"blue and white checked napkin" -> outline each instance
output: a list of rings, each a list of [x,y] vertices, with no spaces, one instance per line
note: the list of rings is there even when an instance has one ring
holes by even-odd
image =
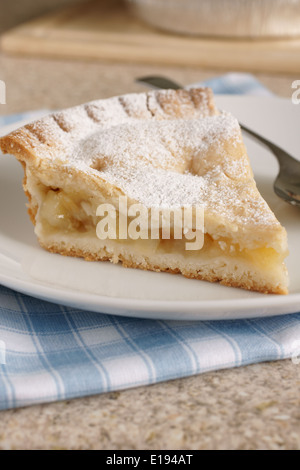
[[[298,364],[300,353],[300,313],[259,319],[193,322],[167,321],[127,318],[89,312],[45,302],[16,292],[0,285],[0,409],[4,409],[83,396],[159,382],[213,370],[239,366],[262,361],[269,361],[292,357]],[[252,76],[243,74],[230,74],[207,82],[216,92],[229,93],[250,93],[269,94],[268,90],[264,89]],[[28,115],[0,118],[0,126],[29,117]]]

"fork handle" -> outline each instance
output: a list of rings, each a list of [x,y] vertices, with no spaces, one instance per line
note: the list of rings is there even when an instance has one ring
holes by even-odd
[[[255,139],[262,143],[269,148],[278,160],[280,167],[284,167],[289,162],[293,161],[293,163],[300,163],[290,155],[288,153],[278,146],[264,137],[258,134],[252,130],[243,125],[244,124],[239,123],[242,130],[246,132]]]
[[[147,77],[142,77],[137,79],[137,82],[145,83],[148,85],[152,86],[153,88],[166,89],[172,89],[176,90],[184,88],[183,87],[177,83],[167,78],[159,76],[145,76]]]

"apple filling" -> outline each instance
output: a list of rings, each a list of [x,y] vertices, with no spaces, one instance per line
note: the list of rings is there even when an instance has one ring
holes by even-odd
[[[128,247],[139,250],[141,253],[174,254],[183,256],[188,259],[199,259],[203,260],[224,257],[237,258],[265,270],[278,269],[278,263],[284,262],[284,257],[278,253],[272,247],[264,247],[253,249],[242,248],[237,244],[228,239],[222,238],[215,239],[209,234],[205,232],[204,239],[204,245],[200,250],[194,251],[186,250],[186,240],[183,233],[181,239],[151,239],[150,233],[148,239],[143,239],[133,240],[128,238],[111,240],[111,242],[120,243]],[[45,236],[50,236],[59,233],[75,234],[79,237],[90,236],[97,238],[96,231],[96,227],[100,217],[96,217],[96,212],[99,202],[91,197],[88,197],[80,191],[70,194],[60,189],[47,188],[44,193],[43,200],[39,208],[37,221],[41,224],[41,228]]]

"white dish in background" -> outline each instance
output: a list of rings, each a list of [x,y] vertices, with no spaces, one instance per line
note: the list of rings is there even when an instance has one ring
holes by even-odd
[[[299,16],[300,12],[300,0],[181,0],[127,0],[128,5],[137,16],[152,26],[174,33],[189,35],[216,36],[244,38],[273,38],[297,36],[300,32]]]
[[[245,318],[292,313],[300,310],[300,247],[299,243],[300,223],[300,208],[288,205],[274,194],[272,186],[277,173],[278,165],[276,160],[266,148],[245,137],[246,143],[259,190],[288,232],[290,255],[287,261],[291,282],[289,296],[265,295],[195,280],[185,279],[184,276],[129,269],[106,262],[89,263],[80,259],[64,257],[46,252],[39,247],[25,208],[26,200],[21,186],[22,174],[21,165],[11,156],[0,156],[0,283],[21,292],[46,300],[78,308],[99,312],[145,318],[196,320]],[[300,159],[300,137],[299,133],[300,107],[285,99],[236,96],[217,96],[218,107],[231,111],[241,122],[272,140]],[[2,135],[24,123],[7,127],[0,129]]]

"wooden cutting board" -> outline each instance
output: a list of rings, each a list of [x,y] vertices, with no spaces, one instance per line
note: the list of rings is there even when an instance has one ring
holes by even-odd
[[[5,33],[1,38],[1,49],[6,52],[32,56],[97,60],[104,60],[152,64],[195,66],[203,68],[291,74],[300,73],[300,39],[260,40],[236,40],[187,37],[164,33],[148,26],[133,16],[121,0],[99,0],[67,8],[24,24]]]

